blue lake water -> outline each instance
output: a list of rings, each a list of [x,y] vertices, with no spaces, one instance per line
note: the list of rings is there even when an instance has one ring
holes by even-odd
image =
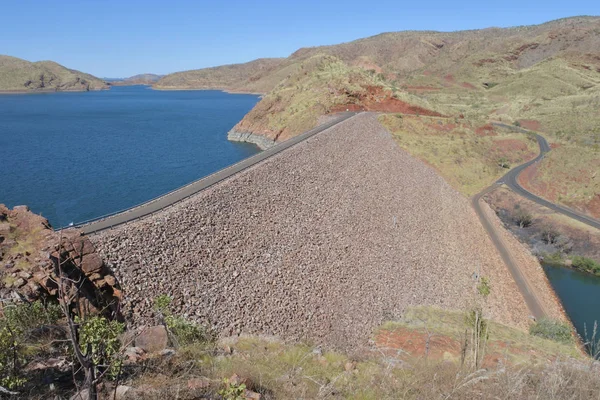
[[[25,203],[35,212],[43,215],[56,227],[96,217],[136,205],[200,178],[259,152],[255,145],[227,142],[226,133],[258,102],[258,96],[226,93],[218,91],[155,91],[143,86],[113,87],[110,91],[95,92],[0,95],[0,202],[11,207]]]
[[[545,271],[555,291],[561,300],[566,311],[577,331],[584,339],[584,325],[587,326],[588,335],[590,340],[595,320],[600,324],[600,277],[566,268],[547,265],[543,265]]]

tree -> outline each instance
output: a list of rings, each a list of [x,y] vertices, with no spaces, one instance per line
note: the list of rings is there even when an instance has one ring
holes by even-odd
[[[118,335],[124,330],[124,324],[114,320],[110,321],[105,317],[100,315],[92,316],[86,315],[85,308],[81,306],[82,298],[82,288],[85,283],[85,277],[81,272],[68,267],[74,265],[69,258],[63,258],[63,254],[70,254],[63,251],[62,235],[59,235],[59,243],[54,260],[55,273],[58,287],[58,302],[61,310],[67,322],[67,334],[76,360],[84,374],[83,387],[78,387],[77,394],[79,399],[97,400],[98,396],[97,389],[99,383],[108,375],[114,375],[117,369],[120,370],[120,361],[116,358],[119,348]]]

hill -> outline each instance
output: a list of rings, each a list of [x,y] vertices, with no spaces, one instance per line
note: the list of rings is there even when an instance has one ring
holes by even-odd
[[[153,74],[149,73],[144,74],[140,74],[130,77],[122,79],[115,79],[110,82],[111,85],[116,86],[144,85],[152,85],[162,78],[164,76],[162,75]]]
[[[78,71],[69,69],[52,61],[46,61],[32,62],[9,56],[0,55],[0,91],[15,92],[56,91],[79,91],[100,90],[109,89],[109,85],[105,82],[91,75]]]
[[[378,93],[371,93],[371,98],[395,98],[460,121],[457,136],[468,125],[470,148],[481,147],[476,129],[484,129],[490,120],[514,123],[546,134],[560,150],[552,152],[530,177],[532,190],[545,198],[576,208],[600,219],[600,177],[591,171],[582,183],[582,168],[590,171],[588,159],[597,159],[600,146],[600,17],[572,17],[537,25],[452,32],[412,31],[386,33],[342,44],[299,49],[287,58],[261,59],[247,63],[166,75],[153,86],[159,89],[220,89],[233,91],[266,93],[265,97],[229,134],[231,140],[241,139],[268,145],[274,141],[286,139],[314,126],[320,116],[353,104],[358,108],[382,111],[405,111],[365,106],[363,94],[375,87]],[[466,194],[485,186],[497,172],[491,172],[489,154],[469,152],[469,157],[483,157],[458,166],[462,171],[444,171],[446,176],[464,176],[455,185]],[[417,156],[423,156],[422,141],[413,136],[402,146]],[[323,71],[311,69],[317,58],[336,67],[324,67]],[[424,159],[435,165],[440,161],[433,148]],[[430,121],[423,121],[424,134]],[[549,180],[553,181],[552,190],[548,189]],[[439,168],[445,169],[449,162]]]
[[[197,70],[179,72],[167,75],[162,78],[154,85],[154,89],[169,90],[196,89],[218,89],[236,92],[255,92],[264,93],[274,88],[285,76],[285,69],[290,63],[278,58],[264,58],[241,64],[235,64]]]

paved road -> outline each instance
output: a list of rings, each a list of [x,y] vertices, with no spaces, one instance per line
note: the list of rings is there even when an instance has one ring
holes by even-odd
[[[530,166],[542,160],[551,149],[544,137],[534,133],[536,137],[540,150],[540,154],[534,159],[519,166],[511,170],[491,186],[487,188],[472,198],[472,204],[480,220],[509,270],[522,294],[531,313],[536,318],[540,318],[548,314],[539,300],[527,279],[522,273],[517,263],[508,249],[502,238],[484,212],[481,206],[480,201],[483,196],[500,186],[504,184],[516,193],[524,197],[548,208],[594,227],[600,229],[600,221],[594,219],[575,211],[559,205],[550,202],[528,191],[521,186],[518,181],[518,177],[523,170]],[[500,123],[493,123],[494,125],[514,129],[524,133],[531,132],[524,129],[519,129],[512,126]]]
[[[297,136],[241,161],[233,165],[164,195],[132,208],[118,213],[76,225],[76,227],[80,229],[86,234],[92,234],[125,223],[147,216],[176,203],[213,185],[268,158],[305,140],[329,128],[358,114],[357,112],[344,112],[336,119]]]
[[[556,204],[548,201],[528,191],[518,183],[518,177],[523,170],[532,165],[542,160],[551,149],[545,138],[535,133],[540,149],[540,153],[536,158],[513,169],[496,182],[497,185],[504,184],[516,193],[524,197],[550,209],[591,226],[600,230],[600,221],[576,211]],[[500,126],[504,126],[504,124],[494,123],[494,125]]]
[[[497,185],[492,185],[472,198],[472,203],[473,207],[488,235],[499,252],[503,261],[511,274],[524,298],[526,304],[529,309],[532,316],[538,319],[548,315],[542,303],[538,298],[526,278],[522,273],[517,262],[513,257],[510,251],[499,233],[495,228],[491,220],[489,220],[482,207],[480,201],[483,196],[497,187]]]

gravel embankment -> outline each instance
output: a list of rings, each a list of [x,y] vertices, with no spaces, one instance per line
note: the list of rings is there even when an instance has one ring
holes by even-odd
[[[293,339],[304,338],[338,347],[366,343],[373,329],[383,321],[400,317],[406,306],[423,304],[455,309],[465,308],[476,290],[472,274],[478,270],[491,277],[492,294],[487,301],[489,312],[495,320],[522,327],[527,324],[528,313],[520,294],[466,199],[461,196],[430,168],[401,150],[372,114],[361,114],[217,185],[153,216],[95,235],[91,238],[124,287],[127,300],[126,310],[143,319],[151,315],[151,302],[155,296],[165,293],[174,297],[177,311],[199,321],[211,323],[221,334],[252,333],[274,334]]]

